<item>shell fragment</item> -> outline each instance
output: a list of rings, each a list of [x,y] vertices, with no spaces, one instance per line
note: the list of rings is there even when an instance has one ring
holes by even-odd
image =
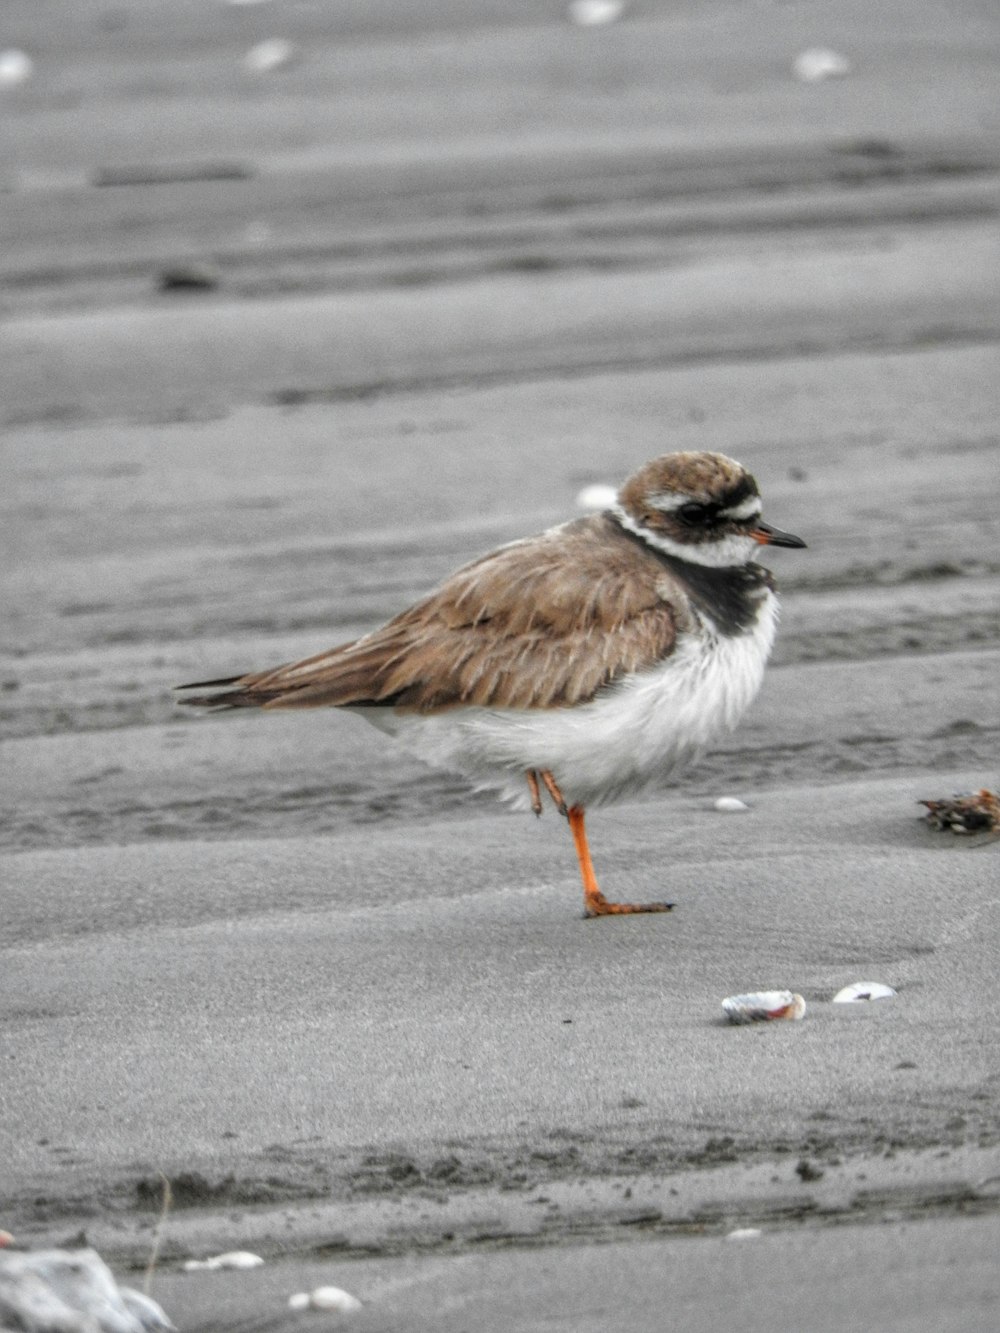
[[[786,990],[740,994],[727,997],[722,1002],[722,1007],[727,1019],[733,1024],[743,1024],[784,1019],[793,1021],[802,1019],[806,1011],[806,1002],[802,995]]]
[[[314,1289],[311,1293],[302,1292],[293,1294],[288,1301],[289,1308],[298,1311],[310,1309],[338,1312],[346,1314],[356,1312],[362,1308],[362,1302],[346,1290],[332,1286],[325,1286]]]
[[[202,1260],[192,1259],[185,1261],[183,1267],[185,1271],[213,1271],[226,1269],[235,1270],[246,1270],[263,1265],[264,1261],[260,1256],[249,1252],[240,1251],[225,1253]]]
[[[714,809],[719,812],[728,813],[738,813],[747,812],[750,807],[744,802],[736,797],[728,796],[724,796],[716,799],[714,803]]]
[[[853,1003],[870,1001],[895,997],[897,993],[894,989],[884,983],[874,982],[855,982],[841,989],[833,998],[833,1003]]]

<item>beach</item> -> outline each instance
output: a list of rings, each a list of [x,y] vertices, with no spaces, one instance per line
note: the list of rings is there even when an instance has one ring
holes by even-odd
[[[371,1330],[708,1329],[993,1329],[999,1313],[1000,1069],[995,971],[1000,932],[996,838],[932,830],[918,802],[999,785],[1000,564],[997,554],[997,23],[986,5],[923,5],[632,5],[616,21],[581,27],[561,5],[356,4],[82,3],[58,26],[36,5],[9,0],[1,44],[31,53],[32,77],[0,94],[0,455],[2,523],[0,742],[6,809],[0,828],[0,1227],[31,1248],[86,1239],[135,1286],[159,1237],[152,1292],[183,1331],[329,1327],[329,1316],[289,1311],[290,1294],[333,1282],[364,1301],[351,1326]],[[577,516],[584,487],[618,484],[647,458],[673,450],[720,450],[759,479],[766,519],[809,545],[765,553],[782,595],[780,632],[762,692],[743,722],[656,798],[595,811],[588,823],[598,875],[609,897],[674,901],[664,916],[584,920],[571,836],[553,809],[536,821],[407,756],[359,719],[332,712],[202,717],[177,707],[176,686],[289,662],[369,631],[482,551]],[[787,988],[806,998],[804,1021],[730,1026],[720,1002],[733,993]],[[795,55],[818,46],[843,54],[848,69],[814,82],[794,75]],[[248,1249],[267,1261],[250,1272],[184,1272],[184,1260]],[[892,999],[835,1005],[832,996],[853,981],[886,983]],[[270,70],[248,53],[279,37],[289,48]]]

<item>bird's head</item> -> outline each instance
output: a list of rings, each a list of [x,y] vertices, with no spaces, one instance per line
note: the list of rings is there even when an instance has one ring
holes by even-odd
[[[760,544],[800,548],[806,545],[801,539],[762,521],[762,503],[755,478],[733,459],[719,453],[679,452],[652,459],[629,478],[621,489],[613,512],[621,524],[659,551],[689,562],[717,568],[747,564]]]

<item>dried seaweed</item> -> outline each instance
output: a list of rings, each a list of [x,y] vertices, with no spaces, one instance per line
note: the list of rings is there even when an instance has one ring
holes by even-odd
[[[994,792],[985,788],[975,793],[959,793],[947,799],[937,800],[922,800],[918,802],[927,808],[926,821],[935,829],[940,831],[949,830],[956,834],[983,833],[1000,833],[1000,797]]]

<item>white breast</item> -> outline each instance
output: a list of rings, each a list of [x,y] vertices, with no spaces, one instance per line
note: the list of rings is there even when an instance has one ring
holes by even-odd
[[[524,774],[528,768],[551,770],[569,804],[588,806],[624,799],[661,784],[723,732],[735,726],[759,690],[776,629],[777,599],[768,591],[753,630],[741,635],[720,636],[703,620],[698,632],[685,635],[672,655],[652,669],[623,680],[584,706],[529,711],[456,708],[433,716],[400,715],[385,709],[358,710],[373,724],[397,737],[406,747],[430,764],[465,774],[476,786],[495,790],[519,807],[527,808],[528,797]]]

